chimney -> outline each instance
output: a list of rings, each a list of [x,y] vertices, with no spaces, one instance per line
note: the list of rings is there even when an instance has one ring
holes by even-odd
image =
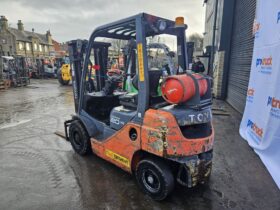
[[[18,24],[18,30],[23,31],[24,31],[24,29],[23,24],[21,20],[18,20],[17,26]]]
[[[32,32],[34,33],[34,28],[32,28]]]
[[[50,30],[49,29],[46,33],[47,36],[51,36]]]
[[[49,29],[46,33],[46,37],[48,41],[49,44],[52,44],[52,39],[51,34]]]
[[[5,16],[1,16],[0,19],[0,29],[3,30],[7,30],[8,28],[8,21],[6,17]]]

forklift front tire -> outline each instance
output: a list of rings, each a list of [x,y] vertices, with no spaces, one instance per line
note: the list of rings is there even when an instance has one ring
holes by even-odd
[[[75,120],[70,124],[69,129],[69,140],[75,152],[77,152],[79,155],[84,156],[90,153],[91,151],[91,147],[90,140],[89,136],[87,132],[80,122],[77,120]]]
[[[153,199],[159,201],[164,199],[173,191],[174,185],[174,177],[169,167],[162,161],[158,159],[143,159],[138,163],[135,174],[138,184],[143,191]]]

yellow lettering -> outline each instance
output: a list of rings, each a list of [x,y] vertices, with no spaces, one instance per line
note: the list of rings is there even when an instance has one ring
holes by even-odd
[[[128,159],[110,150],[106,149],[105,151],[105,155],[110,158],[121,164],[126,166],[126,167],[130,168],[130,164]]]

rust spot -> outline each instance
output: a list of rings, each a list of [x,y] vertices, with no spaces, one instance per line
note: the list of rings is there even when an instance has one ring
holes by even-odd
[[[160,127],[161,139],[163,143],[163,156],[166,156],[167,155],[167,151],[168,143],[166,139],[166,136],[168,132],[168,130],[167,126],[162,126]]]
[[[159,152],[163,152],[163,155],[166,155],[167,153],[166,149],[167,151],[168,144],[166,138],[166,137],[168,130],[167,126],[161,126],[154,130],[150,130],[148,133],[148,143],[152,149]],[[152,139],[155,139],[155,141],[150,140]]]
[[[177,149],[174,145],[173,148],[173,152],[175,156],[177,153]]]
[[[163,150],[163,142],[159,140],[157,140],[155,141],[151,143],[150,142],[150,146],[155,150],[159,152],[162,152]]]
[[[205,146],[203,144],[202,148],[202,152],[205,152]]]

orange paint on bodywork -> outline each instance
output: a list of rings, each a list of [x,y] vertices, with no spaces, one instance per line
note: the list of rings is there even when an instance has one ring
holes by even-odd
[[[103,141],[99,141],[91,137],[91,144],[94,153],[106,160],[114,164],[131,173],[134,167],[135,166],[131,166],[133,157],[136,151],[142,150],[164,158],[171,157],[178,157],[196,155],[210,150],[213,148],[214,134],[213,128],[211,135],[205,138],[188,139],[184,137],[176,120],[171,113],[159,110],[148,109],[145,114],[142,126],[132,123],[127,124],[119,131],[114,134],[114,135]],[[131,128],[135,128],[137,132],[137,139],[134,141],[130,139],[129,132]],[[109,156],[108,155],[108,150],[117,154],[115,159]],[[129,161],[129,164],[122,163],[119,159],[123,158]],[[107,149],[107,155],[105,154]]]
[[[142,145],[142,149],[159,156],[164,157],[188,156],[202,153],[211,150],[213,146],[214,136],[214,132],[212,128],[212,135],[205,138],[188,139],[184,137],[176,120],[172,114],[168,112],[157,110],[149,109],[145,114],[144,123],[143,121],[141,136]]]
[[[108,152],[108,150],[113,152],[129,160],[129,164],[131,164],[132,159],[135,152],[141,149],[140,144],[140,126],[136,124],[130,123],[128,123],[119,131],[107,139],[103,141],[99,141],[93,138],[91,138],[91,145],[94,153],[104,159],[120,167],[126,171],[131,172],[131,167],[127,167],[126,165],[119,162],[111,158],[107,155],[106,154],[106,149]],[[129,132],[131,128],[135,128],[137,132],[137,139],[133,141],[131,140],[129,136]]]

